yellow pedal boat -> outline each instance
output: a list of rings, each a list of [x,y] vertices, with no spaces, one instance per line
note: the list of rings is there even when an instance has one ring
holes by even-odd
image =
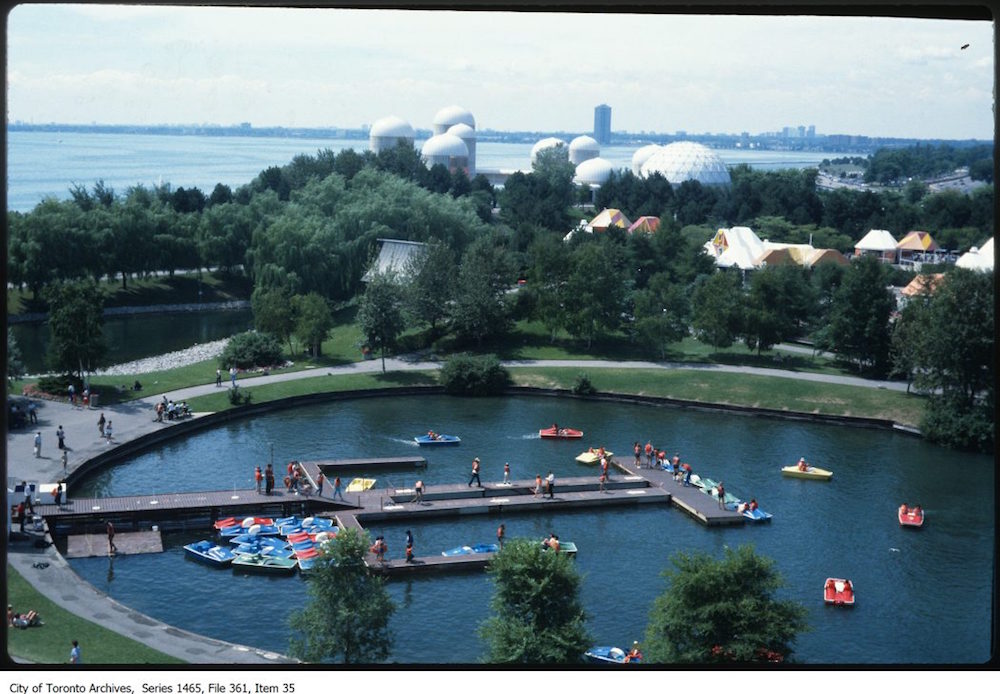
[[[598,464],[601,458],[600,449],[591,448],[576,456],[575,460],[582,463],[589,464]],[[614,454],[610,451],[605,450],[604,454],[608,461],[612,460]]]
[[[354,478],[348,485],[345,490],[348,492],[358,492],[370,490],[376,483],[376,479],[364,478]]]
[[[829,481],[833,475],[832,471],[827,470],[809,465],[806,470],[800,470],[797,465],[792,465],[781,468],[783,476],[805,479],[811,479]]]

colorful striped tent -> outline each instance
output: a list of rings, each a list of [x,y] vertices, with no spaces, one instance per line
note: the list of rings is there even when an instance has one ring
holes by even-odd
[[[660,218],[653,216],[641,216],[627,228],[629,233],[642,232],[653,233],[658,230],[660,222]]]
[[[938,250],[938,246],[929,233],[924,231],[909,231],[897,245],[901,259],[908,259],[912,258],[919,253],[932,253]]]
[[[631,223],[625,215],[620,210],[612,208],[607,208],[599,214],[588,224],[588,228],[594,232],[601,232],[606,231],[613,226],[626,230],[630,227]]]

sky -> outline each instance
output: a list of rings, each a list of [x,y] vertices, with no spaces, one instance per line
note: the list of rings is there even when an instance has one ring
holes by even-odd
[[[857,134],[875,137],[992,139],[994,123],[993,24],[983,21],[908,18],[433,11],[23,4],[9,11],[7,27],[7,119],[38,123],[191,124],[358,128],[391,114],[429,130],[434,116],[444,106],[459,105],[473,112],[477,129],[584,133],[592,131],[594,106],[611,105],[613,131],[763,134],[788,126],[815,125],[818,134]]]

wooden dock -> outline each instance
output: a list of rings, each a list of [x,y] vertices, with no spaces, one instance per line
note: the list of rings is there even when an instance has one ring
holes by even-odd
[[[634,464],[628,467],[621,466],[647,481],[652,486],[662,489],[670,494],[672,504],[707,526],[743,525],[746,519],[737,512],[719,507],[717,499],[706,494],[695,486],[685,486],[674,481],[671,473],[657,468],[635,468]]]
[[[300,464],[314,466],[329,476],[328,472],[341,472],[350,473],[375,472],[383,470],[421,469],[427,467],[427,459],[417,456],[408,457],[372,458],[339,459],[331,460],[300,461]]]
[[[162,539],[159,531],[142,531],[140,532],[116,532],[114,540],[117,551],[113,554],[109,553],[107,533],[95,534],[78,534],[68,536],[65,554],[65,558],[74,558],[159,553],[163,551]]]

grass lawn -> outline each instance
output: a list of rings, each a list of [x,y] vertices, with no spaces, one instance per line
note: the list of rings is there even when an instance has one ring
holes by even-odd
[[[80,641],[83,664],[180,664],[186,661],[169,656],[94,623],[81,618],[63,609],[47,599],[16,571],[8,566],[6,571],[8,603],[14,605],[15,611],[24,612],[34,608],[44,621],[43,626],[25,629],[7,628],[9,655],[34,663],[68,663],[72,640]]]

